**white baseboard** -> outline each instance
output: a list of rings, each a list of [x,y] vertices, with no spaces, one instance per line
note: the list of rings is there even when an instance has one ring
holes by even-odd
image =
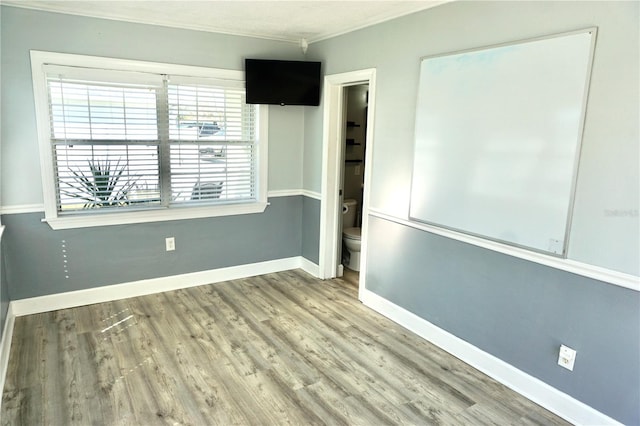
[[[288,258],[190,273],[172,276],[149,279],[68,292],[11,301],[10,305],[14,316],[19,316],[106,302],[202,285],[300,268],[317,277],[317,265],[300,256]]]
[[[319,265],[318,265],[303,257],[301,257],[301,263],[300,268],[304,270],[304,271],[317,278],[319,277]]]
[[[9,305],[0,343],[0,394],[4,389],[4,385],[8,368],[9,357],[15,319],[15,316],[12,310],[12,306]],[[2,398],[0,398],[0,409],[1,411]]]
[[[438,327],[426,320],[366,289],[361,289],[360,296],[362,303],[444,350],[532,401],[570,422],[577,425],[622,425],[615,420],[534,377],[524,372]]]

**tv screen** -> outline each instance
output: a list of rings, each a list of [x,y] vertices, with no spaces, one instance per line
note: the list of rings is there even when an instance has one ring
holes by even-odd
[[[253,104],[296,105],[318,106],[320,101],[321,62],[251,59],[245,59],[246,103]]]

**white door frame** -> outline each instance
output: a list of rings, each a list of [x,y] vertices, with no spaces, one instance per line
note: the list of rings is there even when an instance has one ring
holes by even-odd
[[[341,243],[341,233],[339,229],[341,223],[340,216],[342,212],[339,193],[342,156],[342,145],[345,139],[344,130],[344,87],[362,84],[369,84],[366,138],[366,148],[363,203],[362,212],[361,262],[360,289],[364,288],[364,272],[366,268],[366,246],[368,206],[372,164],[374,117],[375,119],[375,96],[376,92],[375,81],[376,69],[368,69],[325,76],[323,95],[324,102],[323,121],[323,150],[320,227],[319,258],[319,277],[323,279],[333,278],[337,276],[338,262],[338,248]]]

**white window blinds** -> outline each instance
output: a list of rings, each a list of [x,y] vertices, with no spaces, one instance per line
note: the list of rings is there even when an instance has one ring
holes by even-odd
[[[215,86],[210,83],[178,82],[171,78],[168,85],[168,104],[171,181],[171,199],[173,204],[187,204],[209,202],[214,199],[223,202],[243,201],[256,199],[256,115],[255,106],[245,104],[245,89],[230,86]]]
[[[154,88],[143,87],[101,84],[87,82],[67,81],[60,77],[48,79],[52,136],[57,139],[86,140],[153,140],[158,138],[157,126],[156,95]]]
[[[253,201],[257,198],[256,120],[257,112],[254,105],[246,105],[244,89],[239,81],[201,80],[141,73],[132,73],[52,66],[47,71],[51,139],[57,195],[57,212],[63,213],[102,209],[131,209],[167,207],[192,204],[224,204]]]

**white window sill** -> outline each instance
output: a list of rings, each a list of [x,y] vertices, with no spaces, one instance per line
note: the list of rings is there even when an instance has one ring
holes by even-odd
[[[267,201],[258,203],[191,207],[183,207],[166,209],[153,209],[141,211],[133,211],[129,212],[88,214],[51,217],[43,219],[54,230],[116,225],[143,223],[213,217],[259,213],[263,213],[268,205]]]

